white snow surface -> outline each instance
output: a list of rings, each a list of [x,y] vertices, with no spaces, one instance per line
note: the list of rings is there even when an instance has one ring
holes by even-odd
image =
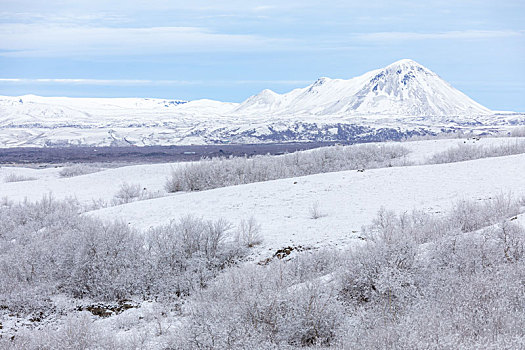
[[[103,169],[97,172],[69,178],[60,178],[59,173],[61,168],[34,169],[30,168],[6,166],[0,168],[0,198],[6,197],[13,201],[22,201],[26,199],[31,201],[40,200],[43,196],[51,194],[56,199],[74,198],[84,205],[89,205],[95,202],[111,200],[117,192],[122,184],[139,185],[149,193],[159,195],[168,195],[164,189],[164,185],[172,170],[179,166],[184,166],[185,163],[163,163],[159,164],[133,165],[115,168]],[[434,154],[444,150],[464,143],[477,144],[485,146],[511,144],[525,138],[483,138],[478,141],[461,139],[447,139],[406,142],[376,143],[380,144],[400,144],[411,152],[406,157],[408,161],[417,164],[423,163]],[[4,177],[13,174],[34,178],[36,179],[32,181],[3,183]],[[310,152],[315,150],[303,151]]]
[[[122,220],[137,229],[142,230],[164,224],[189,214],[208,219],[224,218],[236,225],[242,220],[253,216],[261,226],[265,240],[259,251],[263,255],[289,245],[319,247],[330,245],[342,246],[355,241],[363,225],[369,225],[381,207],[399,212],[421,209],[433,213],[445,213],[457,199],[484,200],[501,193],[519,195],[525,195],[525,154],[438,165],[421,165],[376,169],[368,169],[363,172],[347,171],[322,174],[221,188],[199,192],[169,194],[165,192],[164,185],[173,168],[186,163],[135,165],[103,170],[95,173],[68,178],[59,178],[59,168],[33,169],[10,167],[0,167],[0,177],[13,173],[37,178],[32,181],[5,183],[0,182],[0,198],[6,198],[12,201],[37,200],[50,193],[56,199],[75,198],[87,207],[96,202],[109,203],[123,183],[139,184],[149,193],[164,197],[134,202],[91,211],[86,214],[108,220]],[[517,138],[487,138],[479,140],[449,139],[408,142],[400,143],[412,151],[406,159],[420,165],[434,154],[466,142],[486,146],[507,144],[517,142]],[[323,216],[318,219],[311,219],[310,209],[316,201]]]
[[[349,171],[322,174],[250,184],[191,193],[186,193],[98,210],[90,214],[105,219],[120,219],[139,229],[146,229],[168,223],[172,220],[188,214],[211,219],[225,218],[234,223],[252,216],[261,224],[265,242],[262,248],[273,250],[290,245],[303,245],[315,247],[326,245],[344,245],[357,237],[362,226],[370,224],[381,207],[400,213],[417,209],[435,213],[446,212],[457,199],[485,200],[501,193],[524,193],[525,189],[525,155],[518,155],[446,164],[374,169],[363,172]],[[309,209],[315,201],[319,203],[319,209],[325,216],[315,220],[310,217]]]
[[[38,180],[18,182],[0,183],[0,198],[6,197],[11,200],[17,202],[26,200],[33,201],[40,200],[43,196],[50,195],[56,199],[75,199],[84,205],[89,205],[95,202],[109,202],[119,190],[120,186],[124,184],[133,185],[140,185],[142,189],[154,195],[166,195],[164,185],[171,171],[181,163],[164,163],[162,164],[134,165],[108,169],[89,174],[66,178],[59,177],[58,172],[55,168],[39,170],[23,168],[9,167],[0,168],[0,175],[13,173],[36,177]],[[51,173],[55,176],[45,176]]]

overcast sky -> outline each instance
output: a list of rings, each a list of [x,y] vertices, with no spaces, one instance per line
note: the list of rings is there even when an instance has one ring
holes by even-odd
[[[525,111],[525,0],[439,0],[395,1],[391,0],[333,1],[295,0],[240,1],[80,0],[50,0],[40,1],[18,0],[0,0],[0,95],[34,94],[52,96],[150,97],[178,99],[210,98],[226,101],[240,101],[265,88],[281,92],[308,85],[319,77],[349,78],[386,65],[403,58],[412,58],[427,67],[480,103],[492,109]]]

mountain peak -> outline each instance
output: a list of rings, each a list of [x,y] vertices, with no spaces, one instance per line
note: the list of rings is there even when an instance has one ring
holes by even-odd
[[[411,59],[402,59],[397,61],[396,61],[387,66],[386,68],[395,67],[419,67],[426,68],[417,62]]]
[[[326,82],[331,80],[330,78],[326,77],[321,77],[319,78],[314,82],[312,86],[320,86],[326,83]]]
[[[270,89],[265,89],[261,91],[258,95],[263,96],[273,96],[278,95],[277,93]]]

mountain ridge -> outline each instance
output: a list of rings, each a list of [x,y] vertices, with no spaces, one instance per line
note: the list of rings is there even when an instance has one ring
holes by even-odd
[[[90,98],[44,97],[29,95],[14,97],[0,97],[0,147],[60,146],[159,145],[191,144],[346,141],[356,142],[400,139],[416,135],[436,134],[442,132],[490,132],[525,123],[525,116],[517,113],[498,114],[482,106],[443,80],[435,73],[414,61],[405,59],[350,79],[334,79],[322,77],[305,87],[282,94],[266,89],[238,104],[204,99],[191,101],[145,98]]]

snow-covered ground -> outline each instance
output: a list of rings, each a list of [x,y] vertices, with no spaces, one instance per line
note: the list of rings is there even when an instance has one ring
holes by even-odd
[[[483,138],[479,140],[471,139],[449,139],[406,142],[401,144],[411,152],[406,156],[406,166],[334,172],[219,188],[198,192],[167,194],[163,187],[172,170],[185,164],[178,163],[135,165],[102,169],[93,173],[68,178],[60,177],[61,167],[38,169],[8,166],[0,167],[0,197],[16,202],[25,200],[36,201],[49,194],[58,199],[75,198],[87,208],[92,202],[112,204],[111,207],[90,210],[82,214],[109,221],[118,220],[140,232],[164,224],[188,214],[208,220],[225,219],[237,226],[241,220],[253,217],[261,227],[263,243],[250,250],[248,261],[238,267],[254,267],[263,269],[271,265],[259,266],[253,262],[265,262],[279,250],[288,247],[343,249],[363,242],[360,238],[362,226],[371,224],[381,207],[399,213],[419,210],[437,215],[446,214],[456,201],[465,199],[482,202],[501,195],[525,196],[525,154],[480,159],[462,162],[430,165],[426,164],[429,157],[459,145],[499,146],[523,142],[525,138]],[[165,343],[179,338],[179,329],[184,330],[184,322],[191,316],[180,312],[180,304],[169,304],[148,300],[130,301],[130,309],[106,318],[86,312],[78,313],[79,308],[100,305],[88,298],[77,299],[63,295],[54,295],[53,302],[57,308],[79,318],[72,321],[52,312],[41,320],[32,315],[21,317],[6,311],[1,320],[4,335],[24,338],[24,332],[36,327],[53,342],[53,335],[64,331],[58,326],[72,324],[78,327],[88,327],[95,334],[112,334],[127,345],[122,348],[166,348]],[[123,183],[138,184],[149,193],[162,197],[117,205],[111,201]],[[2,182],[4,178],[11,175],[35,179],[21,182]],[[334,272],[318,278],[322,286],[330,285]],[[525,214],[506,219],[525,225]],[[315,205],[318,217],[314,218],[311,211]],[[185,303],[196,303],[190,297]],[[302,288],[300,283],[290,288]]]
[[[11,167],[0,167],[0,178],[12,173],[35,178],[31,181],[0,183],[0,198],[6,197],[11,201],[37,200],[50,193],[56,199],[74,198],[86,206],[95,203],[110,203],[122,184],[139,185],[148,193],[161,198],[140,201],[93,211],[87,214],[110,220],[119,219],[138,229],[146,229],[167,223],[184,215],[190,214],[208,219],[224,218],[237,225],[240,220],[253,217],[261,224],[265,242],[261,248],[274,250],[289,245],[319,246],[328,244],[342,245],[358,236],[362,225],[368,225],[381,207],[399,212],[421,209],[437,213],[445,211],[457,200],[462,198],[483,200],[501,193],[524,194],[525,188],[525,154],[448,164],[434,165],[422,165],[330,173],[222,188],[200,192],[169,194],[164,190],[165,183],[173,168],[182,165],[175,163],[125,166],[69,178],[61,178],[59,174],[60,168],[34,169]],[[410,150],[407,161],[421,165],[434,154],[465,143],[487,146],[519,142],[514,138],[486,138],[479,140],[450,139],[406,142],[401,144]],[[310,218],[313,205],[318,205],[318,209],[323,216],[317,219]]]
[[[38,200],[49,194],[58,199],[74,198],[82,204],[90,204],[94,201],[108,201],[112,199],[122,184],[136,185],[140,184],[142,188],[151,193],[163,192],[166,180],[174,167],[179,165],[175,163],[164,163],[162,164],[134,165],[102,170],[94,173],[67,178],[59,177],[60,168],[34,169],[11,167],[0,168],[0,177],[13,173],[36,178],[36,180],[19,182],[0,183],[0,197],[6,197],[14,201],[22,201],[26,199],[31,201]]]
[[[171,220],[189,214],[213,219],[226,218],[234,223],[252,216],[262,225],[262,232],[265,238],[264,248],[273,250],[290,245],[300,245],[317,246],[327,244],[342,245],[358,236],[362,225],[369,225],[381,207],[398,212],[410,211],[417,209],[438,213],[445,211],[459,198],[484,200],[502,193],[525,193],[525,155],[518,155],[447,164],[375,169],[363,172],[351,171],[323,174],[215,189],[201,192],[187,193],[108,208],[92,212],[91,214],[105,219],[120,219],[137,228],[144,229],[167,223]],[[310,208],[317,201],[320,212],[327,216],[311,219]]]
[[[173,168],[181,165],[183,163],[165,163],[163,164],[133,165],[116,168],[104,169],[94,173],[68,178],[62,178],[59,174],[62,168],[52,168],[38,169],[8,166],[0,167],[0,198],[6,197],[14,201],[22,201],[26,199],[33,201],[41,199],[45,195],[51,194],[56,199],[74,198],[83,204],[90,204],[94,201],[110,201],[123,183],[140,185],[149,192],[167,195],[164,191],[164,185]],[[421,164],[432,155],[453,147],[466,143],[486,146],[508,144],[514,143],[525,138],[483,138],[479,140],[450,139],[404,142],[400,144],[411,152],[407,155],[407,161],[417,164]],[[10,174],[14,174],[36,179],[32,181],[14,182],[4,182],[4,178]]]

